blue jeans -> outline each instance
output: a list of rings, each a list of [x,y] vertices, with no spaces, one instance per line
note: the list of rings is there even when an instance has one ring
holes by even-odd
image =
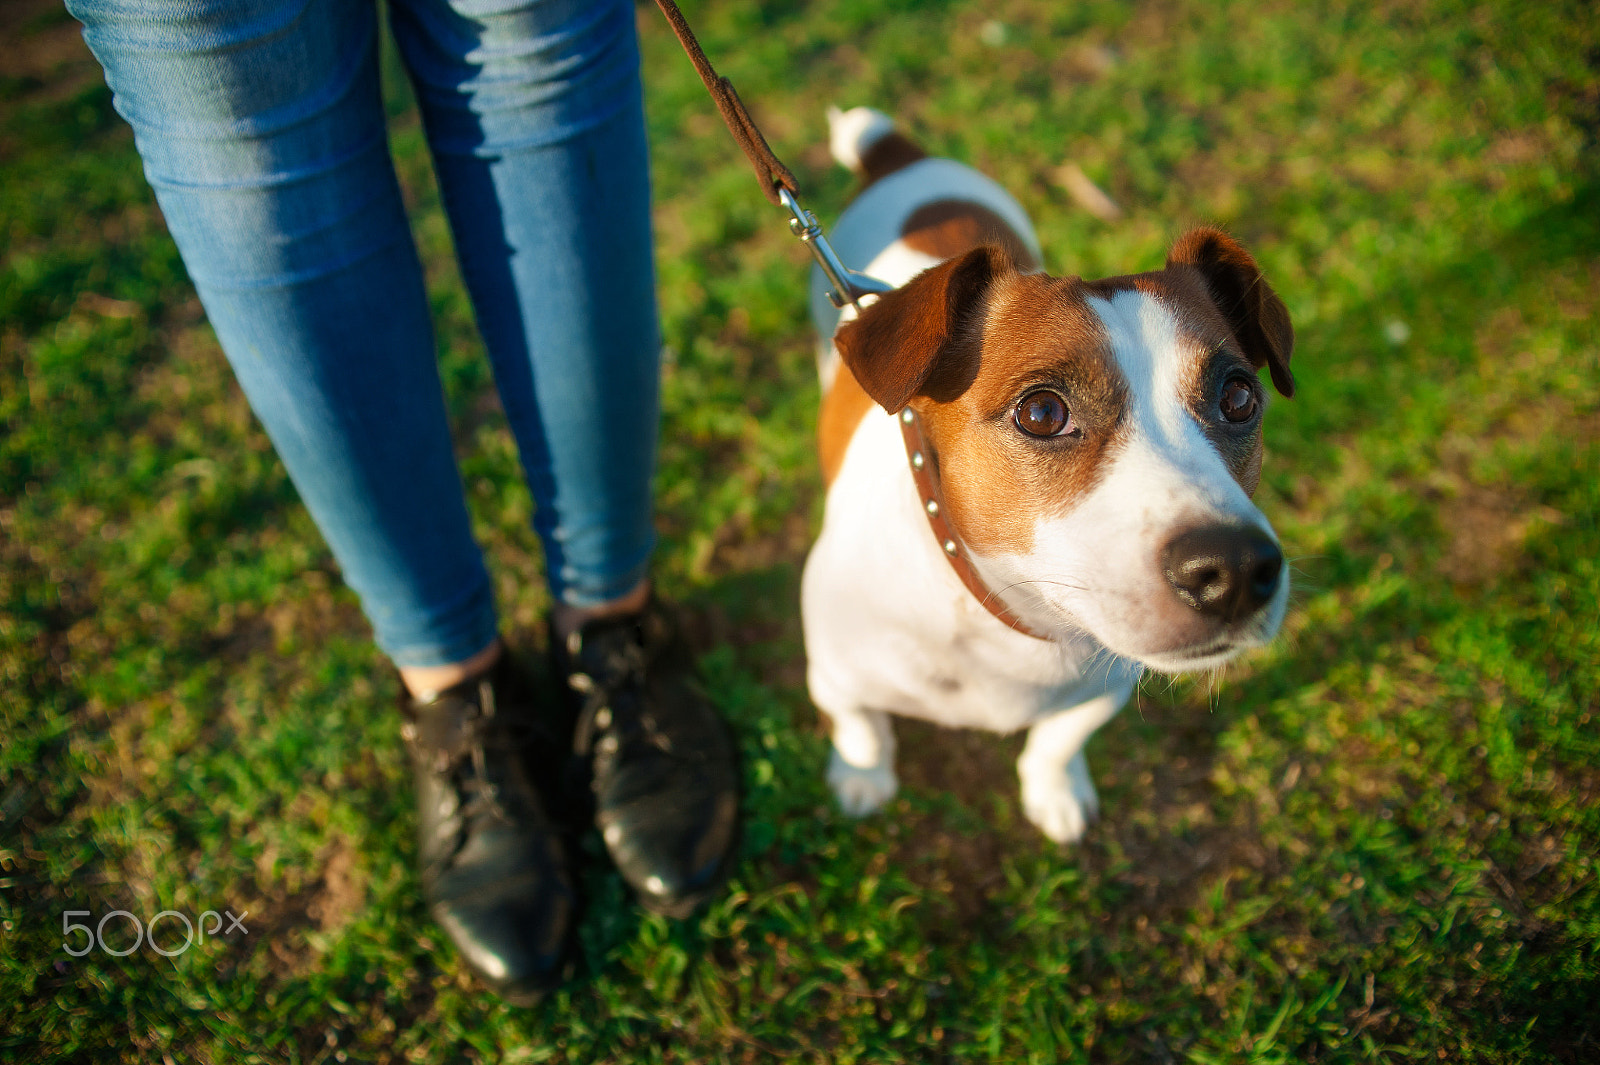
[[[379,645],[400,666],[459,662],[487,646],[498,632],[490,582],[471,530],[446,418],[423,279],[389,154],[378,79],[379,32],[374,0],[68,0],[135,136],[145,171],[228,360],[372,624]],[[616,598],[644,578],[653,541],[650,485],[659,417],[657,325],[646,152],[633,7],[629,0],[389,0],[393,32],[416,91],[462,269],[533,497],[553,596],[576,607]]]

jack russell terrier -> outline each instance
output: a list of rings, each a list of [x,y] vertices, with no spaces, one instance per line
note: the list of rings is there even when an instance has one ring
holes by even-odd
[[[810,293],[824,394],[819,421],[821,465],[827,486],[824,526],[804,568],[802,606],[810,695],[831,721],[833,748],[827,778],[845,812],[859,817],[882,807],[897,791],[890,712],[950,726],[1029,732],[1018,766],[1025,814],[1053,841],[1077,841],[1099,806],[1082,748],[1091,734],[1121,709],[1145,668],[1174,673],[1211,669],[1273,638],[1285,613],[1289,581],[1275,534],[1252,501],[1262,461],[1263,366],[1280,394],[1293,395],[1291,318],[1245,249],[1218,229],[1195,229],[1178,240],[1162,270],[1095,281],[1044,275],[1037,238],[1023,209],[994,182],[961,163],[928,157],[879,112],[830,112],[832,154],[867,182],[829,237],[844,264],[897,287],[861,309],[834,310],[819,270]]]

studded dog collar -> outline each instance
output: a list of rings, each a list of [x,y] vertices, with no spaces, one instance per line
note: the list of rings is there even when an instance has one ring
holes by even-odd
[[[901,410],[898,418],[908,459],[924,514],[944,555],[961,582],[989,613],[1016,631],[1041,640],[1049,639],[1034,630],[1008,608],[998,595],[988,588],[973,566],[964,547],[948,521],[938,481],[935,476],[936,459],[923,434],[916,414],[909,406]]]

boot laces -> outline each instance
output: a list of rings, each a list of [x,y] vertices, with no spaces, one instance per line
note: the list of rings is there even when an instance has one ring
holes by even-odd
[[[574,668],[567,677],[570,688],[585,696],[574,731],[573,750],[586,757],[599,747],[601,753],[611,753],[605,748],[636,738],[663,751],[671,749],[671,739],[660,731],[653,716],[644,710],[641,696],[649,659],[643,640],[631,633],[619,634],[590,649],[590,655],[574,656],[573,666],[587,665],[588,669]]]
[[[518,716],[500,717],[493,685],[485,678],[479,682],[477,709],[467,723],[462,745],[454,754],[440,749],[441,772],[449,774],[457,793],[466,797],[458,809],[463,828],[481,815],[509,824],[515,821],[504,800],[507,790],[503,782],[507,760],[517,757],[536,732],[530,722]]]

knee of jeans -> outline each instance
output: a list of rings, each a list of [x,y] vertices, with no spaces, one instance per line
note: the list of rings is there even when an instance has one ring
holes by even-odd
[[[511,6],[475,3],[470,0],[397,0],[393,8],[393,34],[413,78],[433,149],[450,154],[489,155],[557,143],[598,124],[640,99],[639,59],[632,6],[623,0],[536,0]]]
[[[152,182],[172,235],[182,252],[189,273],[196,284],[214,289],[247,289],[290,286],[330,275],[387,249],[407,247],[411,232],[382,138],[355,158],[318,161],[291,178],[280,173],[243,177],[234,183],[205,186]]]
[[[285,284],[336,270],[393,243],[407,231],[389,156],[377,74],[375,16],[360,4],[179,4],[159,20],[128,18],[123,9],[87,0],[73,0],[73,10],[86,24],[85,36],[103,64],[119,111],[132,123],[146,172],[195,281],[220,288]]]

